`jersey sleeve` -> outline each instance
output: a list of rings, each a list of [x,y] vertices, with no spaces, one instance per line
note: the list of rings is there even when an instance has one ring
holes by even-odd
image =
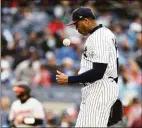
[[[91,40],[92,52],[91,50],[92,54],[91,52],[92,56],[91,60],[92,62],[101,63],[106,63],[106,65],[109,61],[109,44],[110,46],[109,42],[110,44],[109,39],[109,37],[105,35],[106,34],[99,32],[101,33],[99,33],[92,38],[91,38],[90,42]]]

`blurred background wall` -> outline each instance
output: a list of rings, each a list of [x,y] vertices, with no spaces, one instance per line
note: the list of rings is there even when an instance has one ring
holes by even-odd
[[[43,103],[45,109],[47,125],[55,126],[60,125],[63,120],[72,126],[74,126],[78,113],[81,96],[80,92],[81,86],[79,85],[69,85],[65,86],[57,85],[55,79],[56,71],[57,69],[68,75],[74,75],[78,73],[82,50],[86,37],[81,36],[72,26],[67,28],[66,24],[71,20],[71,12],[76,8],[80,6],[84,6],[92,8],[97,18],[97,23],[100,23],[112,30],[117,37],[119,53],[119,64],[120,68],[119,73],[120,98],[124,107],[124,113],[127,120],[125,120],[125,125],[131,127],[136,125],[140,120],[142,113],[141,105],[142,69],[142,27],[141,23],[142,15],[142,2],[139,0],[73,0],[69,1],[65,0],[2,0],[1,3],[1,86],[2,92],[1,101],[2,114],[1,112],[2,122],[2,126],[8,126],[7,118],[11,104],[16,99],[12,91],[12,88],[16,81],[23,80],[28,81],[32,90],[32,95]],[[62,40],[65,38],[69,38],[73,43],[68,47],[62,46]],[[118,125],[122,126],[124,125],[120,124]]]

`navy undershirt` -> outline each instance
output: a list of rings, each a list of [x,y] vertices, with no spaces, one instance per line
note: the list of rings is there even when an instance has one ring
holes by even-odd
[[[76,76],[69,76],[68,79],[68,83],[80,83],[93,82],[102,78],[106,70],[107,66],[107,64],[103,63],[93,63],[93,69],[87,71],[83,73]]]

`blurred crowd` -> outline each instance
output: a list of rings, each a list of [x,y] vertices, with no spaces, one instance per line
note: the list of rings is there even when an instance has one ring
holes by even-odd
[[[109,1],[106,0],[94,1],[89,0],[83,1],[45,0],[28,1],[24,0],[19,1],[15,0],[2,0],[1,17],[1,28],[2,26],[1,35],[1,82],[2,86],[13,86],[16,81],[24,80],[30,83],[31,86],[43,86],[48,88],[54,86],[55,86],[56,81],[55,77],[57,69],[68,75],[76,75],[79,69],[80,58],[86,37],[80,35],[73,26],[69,27],[65,25],[71,20],[71,12],[76,8],[80,6],[86,6],[91,8],[96,15],[97,19],[96,18],[97,23],[109,28],[117,37],[119,53],[119,63],[120,69],[119,76],[120,98],[124,106],[124,113],[127,118],[128,116],[128,126],[131,126],[139,124],[142,114],[141,104],[142,70],[142,26],[141,24],[142,16],[140,12],[142,11],[141,5],[141,1],[131,0]],[[47,112],[47,123],[51,125],[60,125],[57,123],[61,123],[60,119],[62,120],[62,126],[66,126],[74,124],[74,120],[76,119],[76,114],[70,115],[67,109],[63,114],[62,117],[56,120],[55,115],[51,112]],[[9,99],[2,99],[1,104],[5,102],[2,109],[5,111],[5,117],[9,107],[10,103]],[[69,38],[72,42],[69,47],[63,46],[62,42],[64,38]]]

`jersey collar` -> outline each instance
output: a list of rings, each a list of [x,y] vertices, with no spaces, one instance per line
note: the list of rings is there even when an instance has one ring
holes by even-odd
[[[97,30],[98,29],[102,27],[102,24],[99,24],[99,25],[94,28],[94,29],[89,32],[91,34]]]

